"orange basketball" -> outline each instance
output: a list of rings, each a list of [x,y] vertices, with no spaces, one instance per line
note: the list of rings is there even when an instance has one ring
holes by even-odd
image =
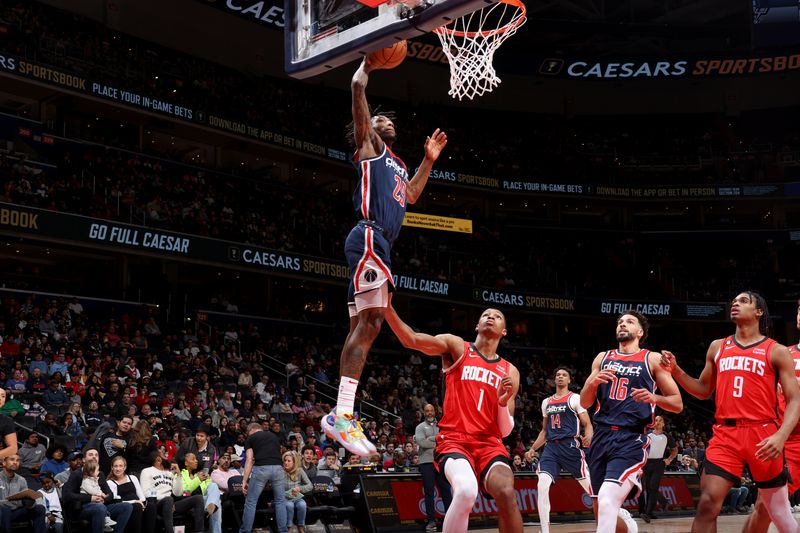
[[[397,67],[405,59],[407,52],[407,42],[402,40],[389,47],[378,50],[367,55],[367,63],[372,67],[376,69],[391,69]]]

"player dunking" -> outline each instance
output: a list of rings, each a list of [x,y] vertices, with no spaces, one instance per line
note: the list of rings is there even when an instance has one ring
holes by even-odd
[[[554,378],[556,386],[556,393],[542,401],[543,422],[542,429],[531,447],[526,453],[526,461],[533,462],[535,451],[545,445],[537,467],[538,482],[537,505],[540,518],[541,533],[549,533],[550,529],[550,486],[557,481],[561,470],[566,470],[578,481],[587,493],[591,494],[588,469],[584,453],[582,448],[588,448],[592,440],[593,430],[587,411],[580,404],[580,397],[570,391],[568,387],[571,382],[571,372],[565,367],[560,367],[555,370]],[[581,425],[585,435],[581,438]]]
[[[735,334],[712,342],[707,352],[705,366],[698,379],[688,376],[677,364],[675,355],[665,350],[661,362],[687,392],[701,399],[708,399],[715,390],[716,416],[712,437],[706,450],[701,483],[701,494],[692,528],[693,533],[716,532],[716,521],[723,502],[734,482],[741,477],[745,464],[749,468],[770,518],[780,533],[797,531],[798,527],[792,515],[786,486],[787,476],[783,458],[784,444],[797,423],[800,412],[800,392],[795,375],[793,360],[787,348],[768,337],[770,320],[767,305],[762,296],[752,291],[739,293],[732,301],[730,316],[736,327]],[[777,421],[777,395],[776,386],[779,381],[787,402],[782,424]]]
[[[390,304],[386,317],[389,326],[404,346],[431,356],[440,356],[446,381],[443,414],[436,440],[435,461],[438,469],[444,472],[452,488],[452,501],[444,518],[443,533],[463,533],[467,531],[470,513],[480,489],[495,499],[498,509],[498,527],[500,533],[523,533],[522,520],[514,491],[514,478],[508,453],[501,439],[510,434],[513,428],[514,401],[519,387],[519,373],[516,367],[496,354],[500,340],[507,334],[504,314],[497,309],[488,309],[483,312],[476,327],[477,337],[472,344],[452,334],[429,335],[415,332],[402,321]]]
[[[649,325],[645,316],[629,309],[617,318],[616,337],[619,348],[599,353],[592,364],[592,371],[580,393],[581,406],[587,408],[596,403],[594,421],[596,425],[588,458],[592,490],[597,518],[597,533],[637,531],[638,527],[627,512],[620,514],[622,504],[634,486],[641,489],[639,477],[648,457],[649,442],[645,430],[654,423],[654,410],[656,406],[667,411],[679,413],[683,407],[681,395],[669,372],[660,366],[661,354],[639,347],[647,337]],[[659,389],[664,395],[655,394]]]
[[[789,472],[789,478],[787,494],[791,497],[800,487],[800,423],[794,427],[785,443],[784,448],[784,453]],[[762,498],[758,498],[753,512],[747,519],[743,532],[748,533],[766,533],[769,527],[770,519],[768,511]],[[793,359],[796,378],[800,383],[800,343],[787,347]],[[779,406],[779,421],[783,418],[786,408],[786,401],[779,388],[778,402]],[[796,327],[800,332],[800,300],[797,301]]]
[[[407,203],[416,203],[426,185],[432,166],[447,143],[447,136],[438,129],[424,142],[424,158],[415,175],[409,181],[409,173],[404,163],[390,150],[397,137],[392,119],[384,115],[371,116],[365,93],[369,73],[372,69],[366,60],[361,63],[352,80],[353,139],[357,149],[354,159],[359,177],[353,199],[359,222],[350,232],[344,245],[351,276],[348,292],[348,307],[350,319],[350,330],[343,347],[340,359],[340,383],[336,408],[321,420],[322,429],[351,452],[363,456],[376,452],[375,447],[365,436],[359,423],[353,417],[356,390],[369,351],[381,328],[393,283],[391,268],[390,249],[401,228]]]

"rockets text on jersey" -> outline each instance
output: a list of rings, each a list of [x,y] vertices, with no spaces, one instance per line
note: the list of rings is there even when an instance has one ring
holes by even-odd
[[[647,403],[637,402],[632,396],[632,390],[636,388],[645,389],[651,392],[656,392],[656,385],[649,366],[649,350],[643,349],[629,355],[612,349],[606,352],[602,359],[600,367],[601,370],[609,369],[614,371],[614,378],[608,383],[604,383],[599,386],[597,392],[597,407],[594,418],[596,423],[611,426],[634,428],[639,431],[654,424],[654,406]]]
[[[357,160],[357,154],[354,163],[357,167],[359,178],[353,197],[354,208],[361,219],[371,221],[379,226],[384,237],[391,244],[398,236],[404,219],[406,208],[406,190],[409,180],[409,172],[402,160],[398,157],[384,144],[384,148],[380,155],[369,159]]]
[[[451,431],[474,435],[502,437],[497,423],[498,403],[498,392],[502,378],[508,374],[510,367],[508,362],[500,357],[489,359],[479,352],[473,343],[465,342],[463,353],[456,362],[445,370],[445,395],[443,409],[444,413],[439,425],[442,432]]]
[[[741,346],[732,335],[723,340],[714,359],[717,374],[716,379],[716,419],[773,420],[777,419],[777,374],[770,361],[770,352],[776,341],[768,337],[748,346]]]
[[[567,439],[572,439],[579,436],[580,432],[580,426],[578,414],[571,406],[570,401],[574,394],[570,392],[561,398],[549,397],[545,402],[543,414],[547,419],[545,423],[545,434],[548,441]]]

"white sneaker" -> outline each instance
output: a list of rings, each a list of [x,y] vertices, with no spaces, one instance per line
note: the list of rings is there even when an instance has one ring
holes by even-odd
[[[104,528],[104,532],[111,532],[114,530],[114,526],[118,523],[109,517],[111,516],[107,516],[105,517]]]
[[[366,437],[359,421],[349,414],[340,415],[336,415],[335,410],[323,417],[321,421],[321,427],[329,437],[334,439],[347,449],[351,453],[361,456],[367,456],[376,453],[376,447]]]
[[[628,511],[624,508],[620,508],[618,515],[624,522],[628,529],[628,533],[638,533],[638,526],[636,522]]]

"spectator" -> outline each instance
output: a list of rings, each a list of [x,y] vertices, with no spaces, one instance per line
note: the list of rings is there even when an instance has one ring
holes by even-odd
[[[186,453],[194,453],[198,461],[201,469],[210,471],[218,456],[216,448],[209,440],[210,427],[206,425],[200,425],[196,431],[194,438],[186,439],[181,445],[176,456],[176,460],[179,464],[183,464]]]
[[[33,473],[38,473],[45,460],[45,456],[47,452],[46,448],[39,441],[39,435],[35,432],[31,432],[20,448],[18,453],[21,462],[20,471],[21,475]]]
[[[317,455],[314,445],[306,444],[302,449],[302,458],[300,466],[309,478],[312,479],[317,476]]]
[[[340,477],[341,466],[340,466],[338,458],[334,449],[332,448],[327,448],[324,453],[323,460],[325,461],[317,467],[317,474],[321,476],[325,476],[337,479]]]
[[[218,460],[218,468],[217,468],[211,472],[211,478],[217,485],[221,493],[225,493],[228,488],[228,482],[233,477],[242,475],[239,470],[231,467],[231,454],[223,453]],[[240,461],[240,457],[236,456]]]
[[[72,473],[77,470],[82,469],[83,465],[83,453],[79,451],[72,451],[67,457],[68,469],[54,476],[54,479],[59,487],[63,486],[68,480]]]
[[[183,491],[180,469],[177,464],[171,464],[167,461],[163,452],[159,450],[151,453],[152,465],[142,471],[140,480],[143,493],[151,502],[154,498],[153,509],[162,516],[166,533],[174,531],[173,513],[185,514],[194,521],[194,531],[204,531],[203,519],[204,515],[202,496],[198,495],[188,496],[176,501],[174,498],[180,496]],[[147,513],[143,531],[155,532],[156,513]]]
[[[212,481],[208,471],[204,470],[198,471],[198,461],[197,456],[190,452],[186,454],[184,459],[186,467],[181,471],[182,483],[184,492],[195,494],[199,491],[203,497],[207,516],[209,520],[210,528],[210,533],[221,533],[221,493],[217,484]]]
[[[384,472],[409,472],[409,463],[406,454],[401,448],[396,448],[393,453],[393,457],[391,461],[385,461],[383,465]]]
[[[84,464],[83,471],[83,476],[80,488],[80,494],[98,497],[104,499],[108,497],[110,492],[100,487],[99,480],[100,471],[98,462],[94,460],[89,460]],[[107,509],[104,519],[104,530],[111,530],[116,523],[110,516]]]
[[[298,533],[305,533],[305,520],[307,509],[307,505],[304,499],[305,495],[311,492],[313,485],[300,464],[300,455],[292,451],[287,451],[282,455],[284,474],[286,479],[285,483],[286,511],[286,526],[287,530],[293,527],[296,515],[296,522]]]
[[[56,407],[67,406],[70,402],[69,398],[62,388],[60,384],[57,380],[51,378],[49,382],[49,386],[43,395],[43,400],[44,404]]]
[[[39,491],[42,495],[46,511],[45,518],[46,529],[54,531],[54,533],[62,533],[64,526],[64,517],[58,490],[56,490],[56,485],[52,473],[43,473],[39,479],[42,486]]]
[[[151,453],[157,449],[157,439],[152,433],[149,423],[144,420],[139,420],[134,426],[126,454],[129,462],[128,472],[137,477],[144,468],[151,466]]]
[[[280,441],[275,433],[271,431],[264,431],[262,425],[257,423],[250,423],[247,428],[247,439],[245,443],[246,457],[243,476],[243,491],[246,496],[245,504],[240,533],[250,533],[252,530],[256,507],[261,494],[267,482],[271,482],[273,492],[276,521],[279,533],[288,533],[285,500],[285,479],[280,452]]]
[[[66,361],[66,357],[65,350],[61,349],[53,361],[50,365],[48,371],[48,375],[51,379],[56,373],[60,373],[62,377],[68,375],[68,365]]]
[[[439,492],[444,503],[446,509],[450,506],[451,496],[450,486],[445,476],[436,469],[434,463],[434,449],[436,445],[436,436],[439,431],[434,405],[426,404],[423,409],[425,419],[415,428],[415,440],[419,449],[419,471],[422,478],[427,522],[426,533],[434,533],[436,528],[435,515],[435,486],[439,486]]]
[[[6,456],[3,460],[3,471],[0,475],[0,517],[0,526],[3,532],[11,532],[11,523],[30,520],[34,533],[46,533],[45,520],[45,508],[43,504],[42,495],[35,491],[30,490],[24,477],[16,474],[20,464],[19,456],[15,453]],[[34,506],[27,506],[22,503],[26,499],[35,500]]]
[[[28,368],[29,370],[29,374],[31,377],[37,375],[36,370],[37,368],[39,371],[38,375],[44,376],[45,380],[48,375],[49,367],[47,361],[44,360],[43,354],[39,351],[37,351],[33,359],[30,363]]]
[[[54,476],[68,469],[69,465],[65,460],[67,453],[65,446],[59,443],[54,443],[47,449],[46,456],[48,460],[41,464],[40,473],[51,472]]]
[[[31,364],[32,369],[30,372],[30,376],[26,384],[26,390],[31,393],[38,394],[43,394],[48,387],[48,381],[46,375],[46,362],[44,372],[41,368],[32,366],[37,362],[33,361]],[[40,359],[42,354],[37,354]]]
[[[143,515],[146,504],[145,496],[137,476],[126,472],[127,467],[127,463],[124,457],[120,456],[116,456],[112,461],[111,471],[108,477],[108,485],[111,490],[114,502],[119,500],[132,504],[132,512],[126,527],[126,533],[139,533],[142,531]]]
[[[698,465],[702,465],[704,459],[704,455],[705,451],[703,447],[698,446],[695,437],[689,437],[687,440],[687,445],[681,453],[685,456],[689,456],[691,458],[695,460]]]
[[[75,416],[72,412],[66,412],[62,418],[62,426],[65,433],[74,439],[75,443],[75,448],[82,448],[87,442],[87,436],[83,428]]]
[[[92,533],[102,533],[104,529],[104,523],[107,513],[116,523],[113,533],[123,533],[132,512],[131,504],[122,502],[112,503],[110,489],[107,484],[103,472],[99,473],[98,484],[107,498],[85,494],[81,494],[80,490],[83,480],[83,468],[73,470],[62,489],[62,499],[66,518],[81,519],[87,520],[90,524]],[[100,456],[99,451],[95,448],[88,448],[84,454],[87,461],[99,462]]]
[[[111,466],[111,460],[118,455],[125,455],[130,437],[130,430],[133,423],[133,419],[130,415],[125,415],[120,418],[115,431],[100,437],[99,447],[100,453],[100,467],[103,472],[109,471]]]
[[[56,437],[64,436],[65,434],[62,428],[57,423],[55,414],[47,413],[44,418],[43,423],[38,427],[38,432],[47,438],[52,439]]]
[[[88,405],[88,409],[85,414],[86,426],[92,430],[95,430],[99,425],[103,423],[104,419],[103,415],[99,411],[99,404],[96,400],[92,400]]]
[[[21,370],[15,370],[13,373],[13,377],[6,382],[5,387],[8,395],[8,392],[25,393],[27,389],[27,382]]]

